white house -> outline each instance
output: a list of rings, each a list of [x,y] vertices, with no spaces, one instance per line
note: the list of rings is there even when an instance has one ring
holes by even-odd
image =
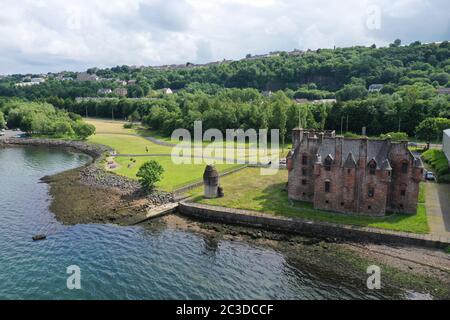
[[[383,85],[381,84],[373,84],[369,86],[369,90],[367,91],[372,92],[379,92],[383,89]]]

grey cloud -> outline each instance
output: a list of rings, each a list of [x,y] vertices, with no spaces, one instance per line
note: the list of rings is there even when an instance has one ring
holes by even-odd
[[[146,24],[157,27],[163,30],[180,32],[188,29],[190,23],[189,18],[193,9],[184,1],[169,0],[167,1],[162,1],[146,3],[141,3],[139,7],[139,13],[140,17]]]

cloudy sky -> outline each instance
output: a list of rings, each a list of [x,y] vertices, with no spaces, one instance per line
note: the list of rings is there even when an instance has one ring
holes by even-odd
[[[108,67],[119,65],[155,65],[192,62],[198,63],[218,60],[243,58],[247,53],[258,54],[276,50],[313,49],[324,47],[376,44],[380,46],[388,44],[399,37],[405,44],[416,40],[424,42],[450,40],[450,1],[444,0],[189,0],[0,0],[0,74],[23,73],[34,73],[66,70],[81,71],[93,66]]]

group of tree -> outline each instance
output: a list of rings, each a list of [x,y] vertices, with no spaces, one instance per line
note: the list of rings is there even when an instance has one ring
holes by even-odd
[[[160,96],[156,95],[149,99],[136,99],[114,98],[76,102],[75,98],[95,95],[102,83],[50,80],[43,84],[29,87],[18,88],[11,85],[19,76],[6,77],[0,83],[0,96],[11,96],[23,98],[43,104],[48,103],[69,114],[136,121],[142,120],[147,125],[168,135],[176,128],[193,129],[194,120],[203,120],[203,129],[216,128],[221,130],[230,129],[280,129],[283,139],[290,137],[290,130],[299,125],[310,128],[329,129],[359,133],[365,126],[369,135],[376,136],[388,132],[403,132],[410,136],[418,135],[421,139],[425,138],[424,129],[419,125],[428,118],[450,118],[450,103],[448,95],[441,95],[436,91],[440,87],[450,87],[450,46],[447,41],[437,44],[422,44],[418,42],[402,47],[398,41],[386,48],[359,47],[328,49],[307,52],[302,55],[291,55],[284,53],[274,57],[259,59],[244,59],[240,61],[220,63],[202,67],[173,69],[133,68],[125,66],[106,69],[93,69],[89,71],[105,78],[137,81],[128,91],[134,97],[147,96],[154,90],[165,87],[179,89],[175,95]],[[318,100],[336,98],[335,104],[306,102],[296,103],[295,99]],[[370,84],[384,84],[380,92],[370,93],[368,89]],[[275,93],[270,97],[260,93],[264,90],[271,90]],[[431,136],[439,135],[435,131]]]
[[[113,80],[136,80],[134,85],[128,87],[129,97],[143,97],[155,90],[167,87],[191,91],[200,90],[208,94],[215,94],[222,88],[254,88],[258,90],[294,90],[314,82],[317,92],[298,92],[297,96],[318,97],[329,96],[342,89],[339,95],[342,99],[350,99],[365,96],[368,85],[376,83],[385,84],[384,93],[391,93],[401,86],[421,82],[437,86],[447,86],[450,79],[450,46],[448,41],[440,43],[423,44],[416,42],[406,46],[394,45],[382,48],[357,46],[346,48],[324,49],[306,52],[300,55],[292,55],[285,53],[266,58],[256,59],[245,59],[237,61],[220,63],[199,67],[156,69],[151,67],[141,68],[133,68],[125,66],[106,69],[92,69],[88,71],[108,80],[97,82],[84,82],[51,80],[37,86],[15,87],[14,84],[20,79],[19,75],[7,77],[0,81],[0,96],[14,96],[35,99],[56,96],[62,99],[97,95],[98,88],[107,86],[113,88],[118,85]],[[362,79],[358,84],[352,83],[352,78]]]
[[[6,124],[9,128],[20,128],[21,130],[33,135],[70,138],[79,139],[85,139],[95,133],[95,127],[84,122],[80,116],[74,113],[69,113],[63,110],[56,109],[52,104],[36,102],[27,102],[16,99],[8,100],[0,100],[0,114],[4,116]],[[0,127],[2,121],[0,116]]]

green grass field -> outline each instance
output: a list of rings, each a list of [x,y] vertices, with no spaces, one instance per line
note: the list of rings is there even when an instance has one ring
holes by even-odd
[[[170,156],[163,156],[164,155],[170,155],[172,151],[172,147],[162,146],[154,143],[140,136],[136,136],[136,129],[123,129],[124,121],[112,121],[95,119],[89,118],[87,122],[93,124],[96,128],[97,133],[89,138],[89,142],[105,145],[109,146],[119,154],[154,154],[162,156],[149,157],[133,157],[134,161],[130,161],[130,157],[117,157],[113,160],[118,164],[118,168],[110,171],[136,180],[136,174],[140,166],[147,161],[152,160],[156,160],[163,166],[165,170],[162,181],[158,185],[159,188],[166,191],[170,191],[201,180],[205,166],[212,163],[214,160],[207,160],[201,164],[186,164],[178,165],[173,162]],[[239,167],[239,164],[219,164],[215,166],[219,172],[227,171]],[[148,153],[145,149],[148,148]]]
[[[161,182],[156,185],[161,189],[167,191],[172,191],[175,189],[200,181],[202,178],[205,167],[206,164],[184,164],[178,165],[173,163],[170,157],[136,157],[132,158],[136,162],[130,161],[130,157],[118,157],[114,159],[119,166],[114,172],[118,174],[126,176],[133,179],[136,179],[136,174],[140,166],[147,161],[151,160],[155,160],[163,166],[165,171]],[[216,167],[219,172],[224,172],[238,167],[241,165],[230,165],[225,164],[221,165],[216,165]]]
[[[424,192],[422,191],[419,200],[423,202],[419,204],[417,214],[415,215],[392,214],[385,217],[368,217],[327,212],[314,209],[311,203],[294,202],[289,200],[286,192],[283,190],[287,181],[287,170],[280,170],[275,176],[261,176],[258,168],[247,168],[234,174],[221,178],[221,184],[224,188],[225,198],[207,200],[202,198],[202,188],[193,189],[189,194],[194,197],[194,201],[205,204],[263,212],[292,217],[304,218],[313,220],[378,228],[424,234],[429,232],[424,202]]]

